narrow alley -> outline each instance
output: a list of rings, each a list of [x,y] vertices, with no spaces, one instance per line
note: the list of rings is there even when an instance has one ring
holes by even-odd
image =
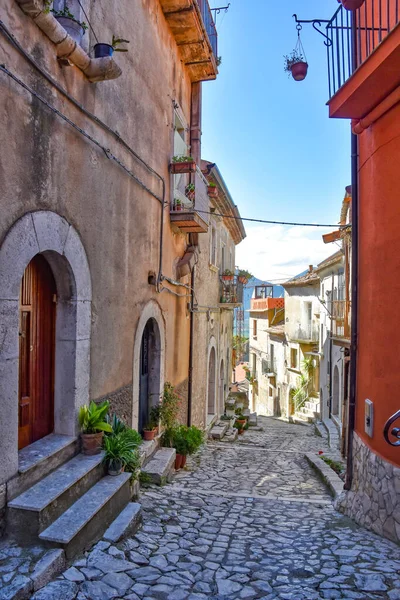
[[[275,418],[259,418],[263,431],[248,431],[235,443],[211,442],[189,461],[187,470],[175,475],[173,482],[162,488],[148,487],[140,497],[144,513],[143,525],[136,535],[116,545],[102,541],[57,579],[33,595],[34,600],[73,599],[105,600],[113,598],[153,600],[260,599],[270,600],[367,599],[400,600],[400,547],[356,525],[353,521],[334,511],[328,491],[304,458],[304,452],[323,450],[330,454],[325,441],[314,433],[314,427],[288,424]]]

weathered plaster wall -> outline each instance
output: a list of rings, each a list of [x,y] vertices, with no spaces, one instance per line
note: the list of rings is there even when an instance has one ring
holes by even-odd
[[[400,544],[400,469],[369,448],[355,432],[353,439],[354,448],[353,463],[353,480],[351,490],[341,494],[335,503],[336,508],[352,518],[358,523]]]
[[[78,232],[87,254],[93,289],[91,335],[90,397],[95,399],[114,393],[119,397],[121,388],[131,387],[135,327],[146,304],[156,296],[154,287],[147,283],[148,271],[158,271],[161,204],[140,187],[101,150],[68,125],[10,79],[0,74],[1,145],[8,150],[0,155],[0,245],[13,224],[25,213],[39,209],[52,211],[64,217]],[[172,153],[173,121],[173,100],[178,102],[189,122],[191,85],[180,60],[178,50],[157,0],[111,2],[106,5],[90,4],[92,24],[102,40],[109,41],[114,33],[130,40],[129,52],[116,56],[124,75],[116,80],[91,85],[76,67],[61,68],[56,59],[55,46],[21,10],[14,0],[6,0],[2,18],[29,54],[75,98],[124,137],[134,150],[166,179],[168,201],[170,196],[170,180],[168,166]],[[76,109],[36,72],[4,37],[0,35],[0,52],[7,60],[8,68],[121,159],[148,186],[161,195],[161,184],[107,133]],[[165,378],[186,391],[188,372],[189,319],[185,299],[165,293],[156,297],[165,316],[165,336],[167,340]],[[186,236],[170,228],[167,209],[163,244],[164,257],[163,272],[176,279],[176,262],[185,252]],[[123,411],[127,411],[127,395],[123,401]]]
[[[285,313],[286,317],[285,328],[286,333],[289,339],[293,340],[305,340],[312,339],[314,341],[319,341],[319,323],[320,305],[318,300],[319,288],[319,284],[312,286],[298,286],[285,289]],[[310,323],[307,318],[306,303],[312,302],[311,339],[310,337]]]

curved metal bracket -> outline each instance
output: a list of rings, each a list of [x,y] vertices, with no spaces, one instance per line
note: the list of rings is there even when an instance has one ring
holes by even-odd
[[[400,419],[400,410],[399,410],[389,418],[385,425],[383,434],[386,441],[389,445],[394,446],[400,446],[400,428],[393,428],[390,432],[390,429],[396,420]],[[394,436],[399,441],[394,442],[390,440],[389,435]]]
[[[303,20],[299,20],[297,16],[297,14],[293,14],[293,18],[295,19],[296,24],[300,25],[304,23],[307,24],[312,24],[313,28],[325,38],[324,44],[328,47],[332,46],[333,42],[331,38],[325,33],[318,28],[318,27],[322,27],[322,23],[329,23],[332,21],[328,20],[321,19]]]

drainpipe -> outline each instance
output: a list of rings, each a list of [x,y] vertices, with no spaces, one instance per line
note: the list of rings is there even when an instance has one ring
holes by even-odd
[[[346,479],[344,489],[351,490],[353,475],[353,434],[355,426],[357,366],[358,328],[358,214],[359,208],[358,185],[358,139],[356,135],[352,133],[351,147],[352,151],[352,271],[351,294],[352,309],[351,310],[351,329],[350,374],[349,408],[348,421],[348,444],[347,467]]]
[[[193,354],[194,332],[194,320],[195,316],[194,305],[194,300],[195,270],[194,266],[191,272],[191,284],[192,292],[190,302],[190,332],[189,355],[189,362],[188,385],[188,400],[187,421],[187,425],[191,427],[192,419],[192,401],[193,379]]]
[[[333,346],[332,341],[332,325],[333,321],[332,317],[334,296],[334,275],[332,271],[331,282],[331,298],[332,300],[330,316],[330,321],[331,327],[330,325],[329,354],[329,363],[330,367],[329,372],[329,398],[328,402],[329,410],[329,418],[331,418],[332,412],[332,391],[333,393],[332,386],[332,355],[333,351],[332,346]]]

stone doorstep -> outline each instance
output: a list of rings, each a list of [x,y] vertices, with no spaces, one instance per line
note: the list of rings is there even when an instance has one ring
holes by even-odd
[[[103,539],[110,542],[115,543],[119,542],[124,537],[128,535],[134,535],[140,526],[142,519],[142,515],[141,504],[130,502],[111,524],[104,534]]]
[[[141,466],[142,466],[149,462],[159,448],[160,444],[158,436],[154,440],[148,441],[143,441],[139,447],[140,461]]]
[[[159,485],[164,485],[168,480],[173,470],[176,456],[176,450],[173,448],[160,448],[149,462],[142,468],[142,472],[146,473],[150,478],[152,483]]]
[[[226,422],[222,422],[220,421],[212,428],[209,434],[210,437],[214,439],[222,439],[228,429],[230,423]]]
[[[344,483],[331,467],[328,466],[319,456],[312,453],[306,453],[305,457],[310,464],[317,472],[323,481],[327,486],[334,499],[343,492]]]
[[[19,468],[18,474],[7,483],[7,496],[8,502],[18,496],[60,466],[75,456],[79,451],[79,441],[77,437],[51,434],[43,438],[24,448],[18,452]]]

